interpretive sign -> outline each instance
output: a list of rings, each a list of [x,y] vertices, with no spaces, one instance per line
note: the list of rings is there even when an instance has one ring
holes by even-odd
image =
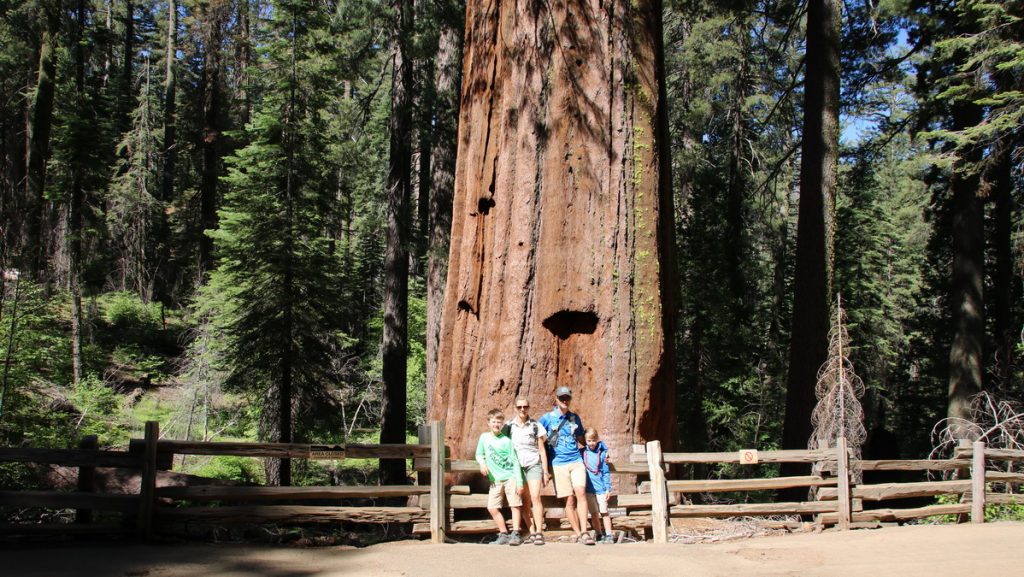
[[[334,460],[341,460],[345,458],[345,447],[342,445],[310,445],[309,454],[309,459]]]

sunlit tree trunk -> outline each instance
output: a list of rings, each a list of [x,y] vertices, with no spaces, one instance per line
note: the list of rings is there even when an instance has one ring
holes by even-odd
[[[447,441],[459,459],[470,455],[489,409],[500,408],[508,414],[517,395],[531,399],[535,415],[550,408],[557,386],[570,386],[584,425],[596,427],[622,461],[633,444],[656,438],[671,447],[676,433],[675,388],[671,319],[675,317],[674,298],[672,206],[663,77],[661,3],[656,1],[590,1],[568,3],[474,2],[468,5],[449,272],[444,303],[437,380],[430,416],[446,421]]]

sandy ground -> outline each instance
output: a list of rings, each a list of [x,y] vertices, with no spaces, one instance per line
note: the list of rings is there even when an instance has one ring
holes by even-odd
[[[550,543],[542,547],[524,546],[516,548],[466,544],[434,545],[412,540],[359,549],[341,547],[307,548],[205,544],[138,546],[120,544],[66,545],[51,547],[38,545],[0,548],[0,576],[9,577],[211,577],[325,577],[330,576],[407,577],[478,576],[483,577],[552,575],[603,576],[664,576],[669,575],[738,577],[811,576],[905,577],[955,575],[1015,577],[1024,575],[1024,523],[995,523],[980,525],[917,526],[763,537],[710,545],[657,544],[641,543],[587,547],[575,544]]]

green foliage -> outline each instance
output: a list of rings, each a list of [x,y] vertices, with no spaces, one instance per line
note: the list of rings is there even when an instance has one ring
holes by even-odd
[[[251,458],[230,456],[218,456],[210,458],[198,466],[191,469],[192,474],[207,478],[228,480],[257,485],[264,483],[263,473],[257,461]]]
[[[158,303],[145,303],[134,293],[122,291],[120,292],[104,293],[97,298],[98,305],[106,322],[114,328],[139,331],[155,331],[161,327],[161,313]]]
[[[85,378],[76,386],[71,389],[69,397],[79,415],[79,421],[76,426],[76,431],[80,436],[97,435],[100,446],[125,446],[130,436],[130,425],[124,409],[123,399],[110,387],[93,375]]]
[[[666,83],[672,117],[670,121],[677,210],[677,236],[681,292],[677,356],[683,443],[690,450],[728,450],[773,442],[779,438],[783,389],[776,384],[784,381],[789,264],[784,256],[791,250],[792,211],[789,190],[795,167],[793,153],[798,143],[792,140],[795,106],[792,88],[800,67],[793,41],[798,35],[785,28],[792,15],[784,5],[755,7],[751,4],[706,4],[678,2],[666,17]]]
[[[73,423],[65,411],[71,408],[62,387],[70,380],[69,348],[62,316],[63,309],[61,300],[47,297],[41,287],[23,276],[15,283],[7,283],[3,301],[3,315],[0,324],[0,359],[4,359],[0,372],[0,445],[31,444],[37,446],[66,446],[71,435]]]
[[[936,103],[951,107],[962,106],[971,103],[985,110],[984,120],[967,126],[938,125],[922,133],[922,137],[941,141],[947,145],[932,156],[933,162],[942,167],[956,166],[959,171],[972,172],[984,170],[995,155],[987,155],[979,161],[967,161],[974,150],[991,146],[1017,132],[1024,119],[1024,85],[1021,81],[1021,73],[1024,69],[1024,1],[991,2],[986,0],[962,0],[929,12],[919,11],[918,24],[922,33],[930,33],[934,27],[949,25],[939,33],[926,69],[934,74],[930,87]]]
[[[836,209],[835,287],[842,294],[847,313],[851,348],[849,355],[868,392],[864,402],[867,429],[905,430],[904,439],[919,451],[927,452],[928,419],[933,419],[935,407],[923,413],[919,404],[900,402],[910,395],[914,379],[908,360],[913,356],[914,324],[925,285],[926,251],[929,229],[924,217],[927,199],[915,150],[904,137],[892,138],[884,134],[862,140],[857,148],[849,151],[840,171],[840,192]],[[916,405],[918,410],[904,413],[903,406]],[[910,426],[911,419],[923,418],[927,421]],[[878,139],[886,144],[883,150],[877,150]]]
[[[407,363],[407,409],[408,421],[407,430],[411,432],[416,430],[417,426],[426,423],[426,350],[425,346],[426,338],[426,300],[423,294],[422,283],[411,283],[409,292],[408,313],[408,337],[409,347]]]

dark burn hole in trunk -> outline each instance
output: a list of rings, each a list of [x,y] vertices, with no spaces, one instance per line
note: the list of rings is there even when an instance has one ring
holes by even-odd
[[[487,197],[481,197],[478,202],[478,213],[483,215],[487,215],[490,209],[496,205],[495,201],[491,198]]]
[[[457,308],[461,311],[465,311],[475,315],[476,312],[467,300],[460,300],[457,304]]]
[[[593,334],[596,330],[599,320],[597,315],[593,312],[562,310],[550,316],[542,322],[543,326],[553,334],[560,339],[565,340],[574,334]]]

